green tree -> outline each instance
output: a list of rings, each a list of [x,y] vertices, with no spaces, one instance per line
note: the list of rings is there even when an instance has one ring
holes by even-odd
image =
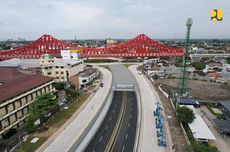
[[[56,90],[63,90],[65,88],[65,84],[63,83],[54,83],[54,86]]]
[[[155,74],[152,76],[153,80],[158,80],[158,75]]]
[[[190,64],[194,67],[195,67],[196,70],[203,70],[205,67],[205,63],[201,62],[194,62]]]
[[[185,106],[180,106],[182,107],[178,107],[177,112],[177,114],[179,121],[186,123],[192,123],[196,117],[195,116],[194,112],[192,110]]]
[[[227,57],[226,59],[228,64],[230,64],[230,57]]]
[[[30,133],[34,132],[37,128],[34,124],[35,121],[40,118],[45,117],[45,115],[52,111],[53,110],[57,109],[58,107],[57,99],[56,99],[55,95],[54,95],[50,93],[45,93],[47,94],[43,94],[37,97],[31,107],[29,113],[29,115],[26,122],[26,128],[29,134]]]

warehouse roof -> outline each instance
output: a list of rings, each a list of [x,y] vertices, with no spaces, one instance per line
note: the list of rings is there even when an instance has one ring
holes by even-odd
[[[202,118],[198,113],[194,107],[195,106],[189,107],[191,106],[186,106],[195,112],[194,113],[196,118],[194,120],[191,124],[188,124],[193,134],[194,138],[199,139],[215,140],[216,139],[212,132],[211,131]]]
[[[0,86],[0,103],[26,92],[41,85],[53,80],[54,78],[38,75],[33,75],[25,74],[20,72],[15,68],[0,68],[0,73],[1,73],[0,77],[0,81],[1,85]]]

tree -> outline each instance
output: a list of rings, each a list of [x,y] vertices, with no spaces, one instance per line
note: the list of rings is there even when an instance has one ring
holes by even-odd
[[[54,83],[54,86],[56,90],[63,90],[65,88],[65,84],[63,83]]]
[[[228,64],[230,64],[230,57],[227,57],[226,59]]]
[[[41,117],[44,116],[50,112],[51,111],[58,107],[57,101],[55,95],[54,95],[50,93],[46,93],[46,94],[41,95],[37,97],[32,105],[32,107],[30,111],[30,114],[37,117]]]
[[[185,106],[180,106],[182,107],[178,107],[177,112],[177,114],[179,121],[186,123],[192,123],[196,117],[195,116],[194,112],[189,108]]]
[[[50,93],[45,93],[47,94],[43,94],[37,97],[31,107],[29,113],[29,115],[26,121],[26,128],[28,133],[30,133],[34,132],[37,128],[38,127],[34,125],[34,122],[40,118],[44,117],[46,117],[44,116],[53,110],[57,109],[58,107],[57,99],[56,99],[55,95],[54,95]]]
[[[205,63],[201,62],[194,62],[190,64],[195,67],[196,70],[203,70],[205,67]]]
[[[153,80],[158,80],[158,75],[155,74],[152,76]]]

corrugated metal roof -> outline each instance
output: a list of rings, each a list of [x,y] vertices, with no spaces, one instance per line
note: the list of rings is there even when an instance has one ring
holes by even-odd
[[[53,80],[54,78],[38,75],[31,75],[22,73],[16,70],[18,69],[14,68],[0,68],[0,74],[1,72],[0,79],[0,83],[1,81],[2,85],[0,85],[0,103],[1,103],[9,99],[19,95],[30,90],[48,82]]]

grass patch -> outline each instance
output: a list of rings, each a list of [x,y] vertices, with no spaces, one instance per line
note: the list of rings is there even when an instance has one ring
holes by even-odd
[[[207,106],[211,113],[215,115],[217,119],[225,119],[225,117],[223,113],[217,113],[211,108],[219,108],[219,106],[212,103],[208,103]]]
[[[48,137],[39,137],[39,140],[35,143],[31,143],[30,141],[35,137],[32,137],[28,138],[26,142],[22,143],[22,148],[21,150],[20,146],[16,149],[13,151],[18,152],[32,152],[34,151],[48,139]]]
[[[116,62],[119,60],[109,59],[88,59],[84,60],[84,63],[103,63],[112,62]]]
[[[134,64],[123,64],[124,66],[128,68],[130,66]]]
[[[84,102],[89,96],[91,94],[87,93],[83,93],[81,94],[80,94],[78,98],[72,102],[68,104],[68,106],[69,108],[65,110],[61,110],[55,114],[53,118],[52,118],[47,122],[46,126],[51,127],[58,127],[58,128],[62,126],[73,114]]]
[[[77,110],[86,100],[89,96],[91,94],[87,93],[81,93],[77,98],[68,104],[68,106],[69,108],[65,110],[61,110],[56,113],[49,121],[47,121],[45,126],[49,127],[48,128],[52,127],[56,128],[60,128]],[[50,134],[44,137],[39,137],[38,135],[38,138],[41,138],[35,143],[30,143],[30,142],[35,136],[31,136],[26,142],[22,143],[22,147],[23,151],[21,151],[21,149],[19,145],[14,151],[15,152],[32,152],[36,151],[36,149],[40,147],[52,134]]]

